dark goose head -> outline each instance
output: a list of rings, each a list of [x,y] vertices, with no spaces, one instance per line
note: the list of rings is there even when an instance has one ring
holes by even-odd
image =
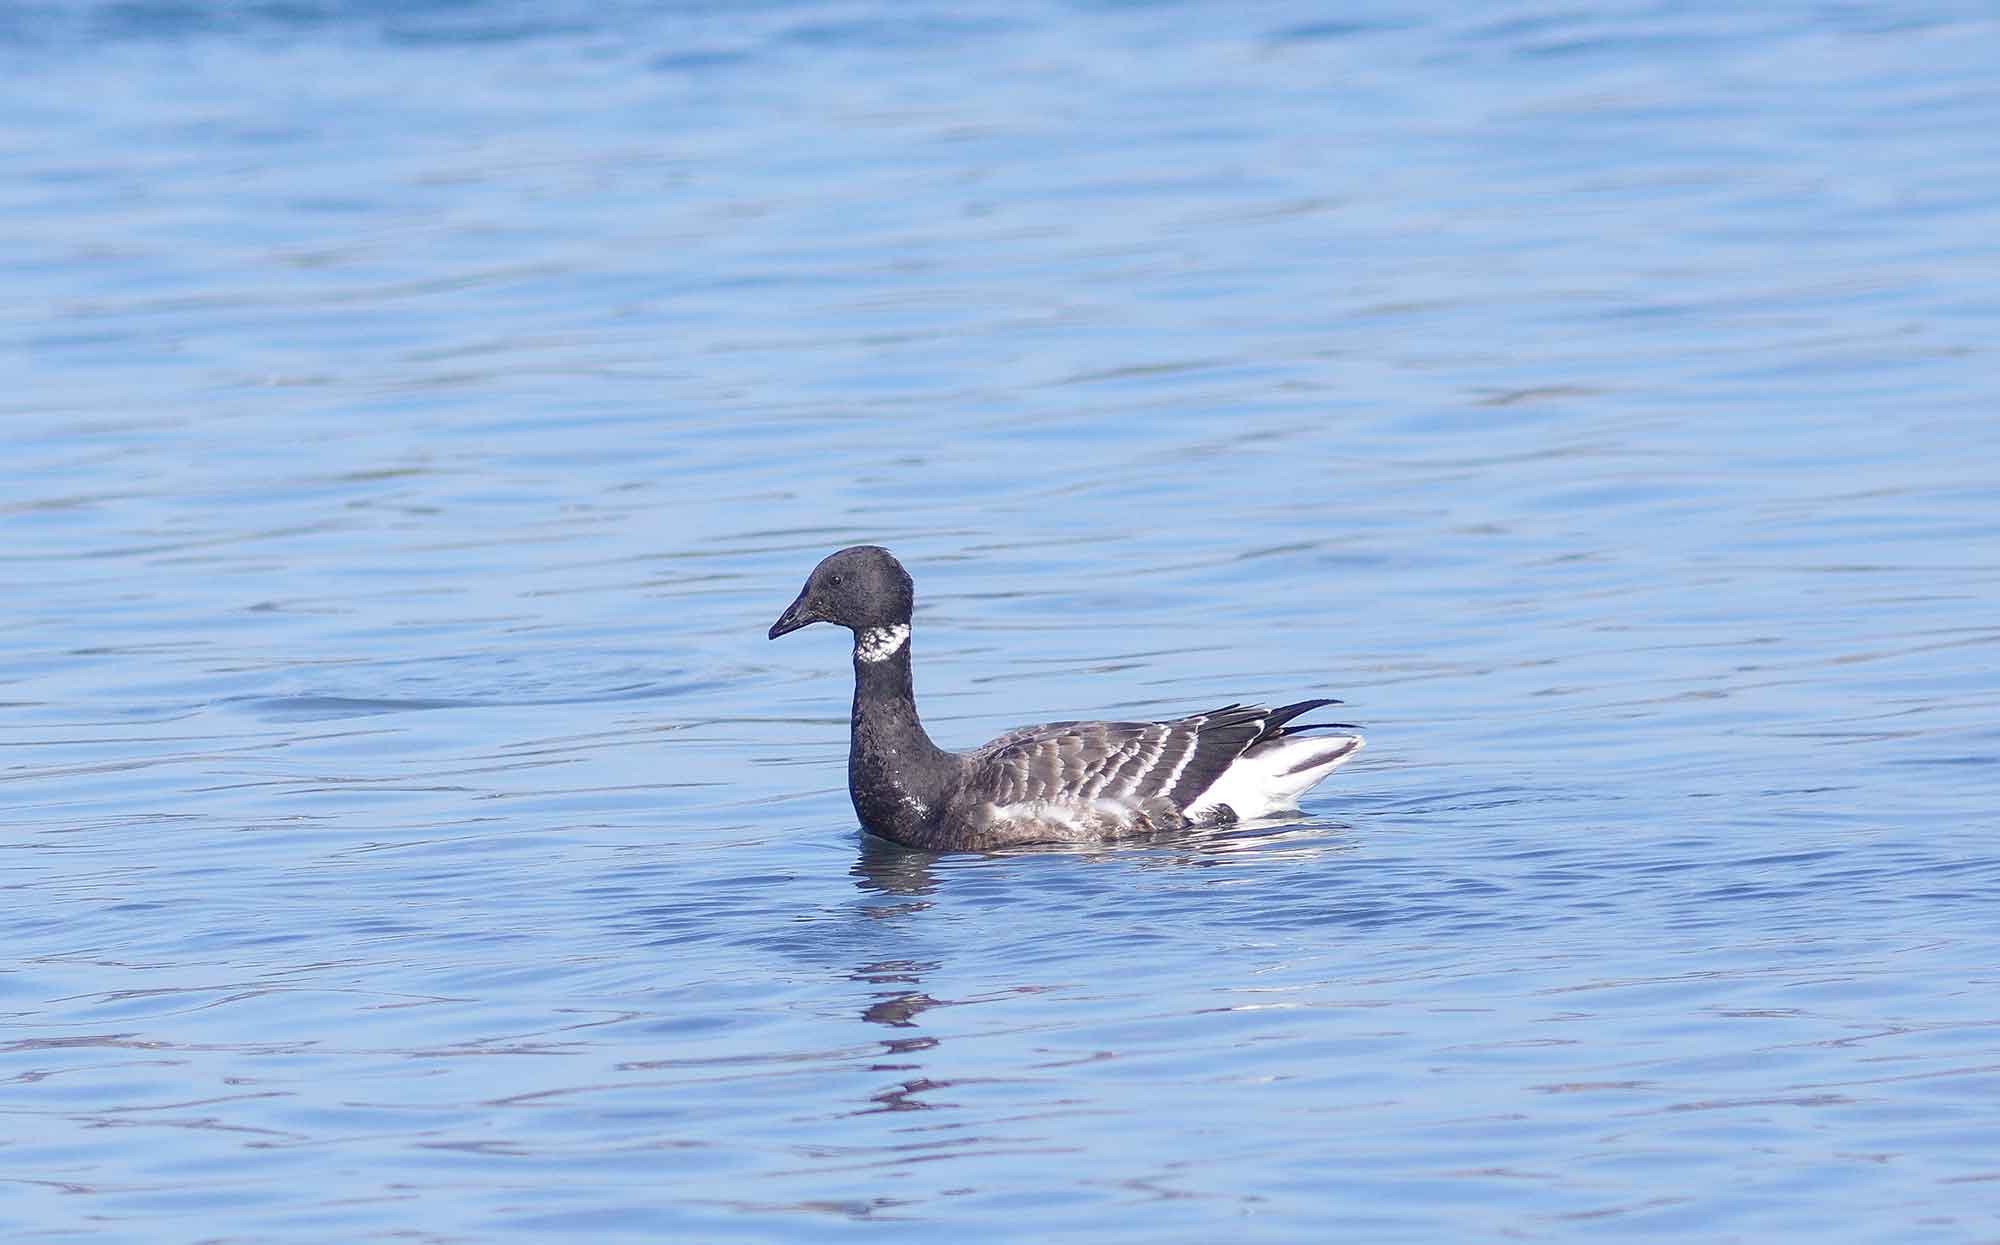
[[[826,622],[848,627],[858,634],[868,629],[907,626],[912,616],[913,586],[909,574],[885,548],[864,545],[847,548],[828,556],[812,571],[799,595],[770,628],[769,635],[773,639],[816,622]]]

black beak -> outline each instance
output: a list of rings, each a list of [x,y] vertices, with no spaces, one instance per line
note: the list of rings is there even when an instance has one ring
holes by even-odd
[[[774,639],[822,620],[806,603],[806,592],[802,590],[801,594],[785,610],[769,630],[769,638]]]

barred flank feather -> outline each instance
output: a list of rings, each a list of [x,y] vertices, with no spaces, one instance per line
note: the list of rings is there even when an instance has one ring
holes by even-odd
[[[973,816],[1010,824],[1030,815],[1041,820],[1070,805],[1079,830],[1088,825],[1101,835],[1101,824],[1121,808],[1153,828],[1166,828],[1209,820],[1254,817],[1283,808],[1361,745],[1357,736],[1301,737],[1301,732],[1328,727],[1324,724],[1286,729],[1292,719],[1338,700],[1316,699],[1278,707],[1233,705],[1167,722],[1059,722],[1015,730],[964,756],[969,767],[957,802]],[[1217,799],[1208,794],[1220,790],[1231,799]],[[1282,760],[1282,773],[1265,773]],[[1307,782],[1290,781],[1310,772]]]

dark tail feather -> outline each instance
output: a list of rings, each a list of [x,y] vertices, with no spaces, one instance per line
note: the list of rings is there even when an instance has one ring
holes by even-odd
[[[1265,717],[1260,732],[1250,746],[1256,745],[1281,736],[1312,728],[1308,726],[1289,731],[1284,729],[1286,723],[1299,716],[1321,707],[1343,703],[1337,699],[1322,698],[1298,702],[1276,708]]]

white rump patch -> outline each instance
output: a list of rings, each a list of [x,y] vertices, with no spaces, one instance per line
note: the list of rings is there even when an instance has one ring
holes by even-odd
[[[854,653],[857,660],[872,663],[886,660],[905,646],[910,636],[910,627],[906,624],[897,624],[889,627],[869,628],[857,634]]]
[[[1220,805],[1227,805],[1241,821],[1296,809],[1298,798],[1358,752],[1364,743],[1360,736],[1302,735],[1267,744],[1236,759],[1212,785],[1189,802],[1187,816],[1196,821],[1212,820]]]

